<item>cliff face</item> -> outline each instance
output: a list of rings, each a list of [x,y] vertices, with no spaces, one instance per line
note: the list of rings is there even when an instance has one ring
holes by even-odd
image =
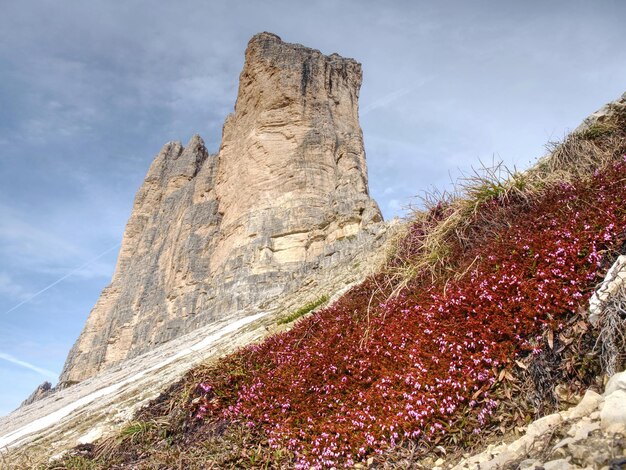
[[[82,332],[68,357],[59,382],[64,386],[88,378],[114,364],[136,356],[199,327],[228,317],[239,318],[266,308],[268,299],[296,291],[305,280],[323,276],[325,271],[354,254],[379,231],[382,218],[376,203],[369,197],[362,135],[358,120],[358,99],[362,69],[356,61],[283,42],[273,34],[264,33],[254,36],[248,46],[234,113],[227,118],[218,155],[209,155],[200,136],[194,136],[186,147],[177,142],[167,143],[155,159],[137,196],[127,225],[114,276],[93,309]]]

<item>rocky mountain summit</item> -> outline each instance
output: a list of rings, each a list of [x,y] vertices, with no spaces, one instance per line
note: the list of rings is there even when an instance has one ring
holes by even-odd
[[[334,54],[328,56],[303,46],[285,43],[274,34],[260,33],[248,43],[234,113],[227,117],[218,154],[211,155],[197,134],[184,148],[180,142],[167,142],[153,162],[135,200],[111,284],[104,289],[68,357],[60,378],[61,388],[86,379],[122,361],[133,358],[196,329],[232,316],[234,320],[267,309],[269,299],[296,291],[304,282],[323,275],[340,261],[352,258],[359,248],[374,241],[382,230],[382,217],[378,206],[369,195],[363,139],[358,117],[358,99],[362,76],[360,63]]]

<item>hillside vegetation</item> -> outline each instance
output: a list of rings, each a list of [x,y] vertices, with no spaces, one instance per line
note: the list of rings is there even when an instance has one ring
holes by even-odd
[[[601,386],[602,364],[596,341],[602,326],[592,327],[585,318],[589,297],[626,243],[626,114],[617,109],[610,117],[570,136],[527,172],[507,172],[503,168],[487,169],[460,183],[458,193],[427,200],[424,211],[416,211],[395,244],[385,268],[332,304],[294,322],[293,328],[193,371],[138,414],[122,433],[97,444],[81,446],[47,468],[313,468],[362,466],[432,468],[423,459],[441,452],[459,455],[510,432],[541,415],[576,402],[585,388]]]

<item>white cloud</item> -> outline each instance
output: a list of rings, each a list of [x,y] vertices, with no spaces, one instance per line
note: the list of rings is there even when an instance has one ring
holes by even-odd
[[[45,265],[69,258],[75,258],[80,256],[81,252],[79,248],[47,231],[43,230],[24,220],[24,218],[7,207],[0,204],[0,216],[4,222],[0,226],[0,250],[5,256],[20,259],[22,264],[35,265]]]
[[[405,208],[405,203],[397,199],[390,199],[387,205],[388,209],[393,213],[398,213],[402,212]]]
[[[0,271],[0,295],[5,295],[15,300],[23,300],[29,297],[29,294],[25,288],[17,283],[6,273]]]
[[[44,221],[40,218],[41,226],[35,225],[34,221],[29,220],[0,203],[0,217],[3,222],[0,226],[0,260],[16,269],[26,270],[40,274],[57,276],[62,275],[94,256],[94,247],[85,245],[85,240],[79,237],[71,241],[65,237],[75,236],[80,232],[78,228],[72,230],[62,226],[64,220],[53,219]],[[99,256],[86,264],[82,268],[72,271],[73,275],[83,279],[102,278],[110,277],[115,261],[107,260],[101,260]],[[0,277],[0,293],[16,293],[17,286],[11,284],[5,273],[5,278]],[[58,226],[60,230],[59,234],[53,232]],[[95,247],[95,249],[103,249],[101,245]]]

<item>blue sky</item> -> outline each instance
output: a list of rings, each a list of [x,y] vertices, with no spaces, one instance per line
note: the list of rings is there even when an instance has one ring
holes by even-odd
[[[13,410],[41,381],[55,379],[93,304],[112,276],[117,250],[134,196],[155,154],[169,139],[185,141],[199,132],[212,152],[218,148],[223,120],[233,107],[247,40],[258,31],[272,31],[288,41],[355,58],[363,64],[364,80],[361,96],[361,118],[369,167],[370,188],[387,218],[402,214],[412,197],[430,188],[444,188],[463,171],[495,159],[523,168],[543,153],[545,142],[560,139],[592,111],[626,91],[625,1],[389,1],[177,1],[37,1],[3,2],[0,20],[0,384],[0,415]],[[32,297],[63,277],[63,281]]]

